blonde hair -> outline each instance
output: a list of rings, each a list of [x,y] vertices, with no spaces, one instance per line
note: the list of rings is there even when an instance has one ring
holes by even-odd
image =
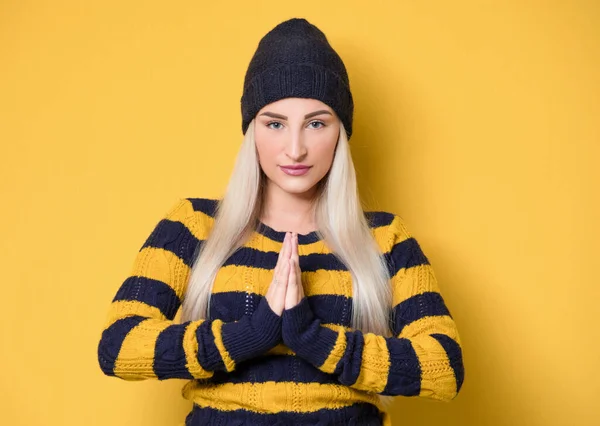
[[[315,202],[317,232],[338,259],[346,266],[352,277],[352,328],[390,337],[392,294],[388,269],[369,227],[360,202],[355,171],[345,129],[340,120],[340,131],[332,165],[328,173],[319,183],[319,190]],[[252,120],[244,136],[225,195],[217,205],[214,221],[210,234],[203,244],[192,267],[190,279],[182,306],[182,321],[208,318],[212,285],[217,273],[224,263],[245,241],[247,237],[257,226],[261,210],[266,177],[260,167],[254,139],[254,120]],[[390,402],[387,397],[381,397],[384,403]]]

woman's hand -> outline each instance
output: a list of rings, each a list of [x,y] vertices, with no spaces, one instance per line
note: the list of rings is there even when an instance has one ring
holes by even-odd
[[[281,316],[283,309],[289,309],[297,305],[304,297],[303,288],[301,278],[301,271],[299,265],[298,244],[297,233],[286,232],[286,234],[274,271],[273,279],[265,296],[270,307],[276,314]]]
[[[293,233],[290,243],[291,247],[291,254],[289,258],[289,274],[285,299],[285,310],[292,308],[298,304],[304,297],[303,287],[301,277],[301,271],[299,266],[298,243],[297,233]]]
[[[290,268],[290,256],[292,251],[290,241],[291,238],[290,233],[286,233],[282,247],[278,257],[277,263],[274,269],[273,279],[265,296],[270,307],[273,312],[280,316],[284,308],[286,299],[286,290],[288,286],[288,280]]]

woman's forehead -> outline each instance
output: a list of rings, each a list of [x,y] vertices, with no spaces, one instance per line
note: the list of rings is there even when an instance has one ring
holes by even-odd
[[[300,113],[307,112],[311,112],[316,109],[321,109],[333,112],[332,108],[318,99],[308,98],[287,97],[268,104],[261,108],[258,113],[261,113],[265,111],[281,112],[286,111]]]

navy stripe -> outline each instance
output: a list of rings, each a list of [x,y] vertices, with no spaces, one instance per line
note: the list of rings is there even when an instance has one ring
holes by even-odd
[[[384,254],[384,257],[388,266],[388,270],[392,278],[400,269],[413,267],[419,265],[429,264],[430,263],[420,246],[416,238],[410,237],[394,245],[389,252]]]
[[[352,303],[352,299],[339,295],[313,295],[307,297],[308,302],[314,315],[321,320],[322,323],[343,325],[349,327],[351,322]],[[245,306],[247,293],[239,291],[232,291],[230,292],[212,293],[210,303],[210,319],[220,319],[225,322],[239,321],[245,313]],[[263,296],[255,293],[251,293],[248,302],[254,312]]]
[[[333,374],[339,375],[339,381],[343,384],[350,386],[354,384],[358,378],[361,370],[363,349],[364,349],[364,337],[362,332],[358,331],[346,332],[346,349],[343,356],[339,361]]]
[[[293,308],[285,310],[282,315],[282,334],[283,342],[300,357],[317,366],[322,365],[332,351],[338,336],[338,332],[322,326],[320,322],[315,319],[309,304],[305,297],[300,303]]]
[[[114,367],[123,342],[129,332],[142,321],[148,318],[140,316],[127,316],[129,317],[119,319],[109,326],[102,334],[98,347],[98,358],[100,367],[106,375],[115,376]]]
[[[189,322],[181,324],[173,324],[166,328],[158,335],[155,347],[153,368],[155,373],[159,380],[170,378],[194,379],[185,366],[187,363],[183,343],[183,339],[186,328]]]
[[[232,292],[216,293],[212,293],[210,297],[209,320],[221,319],[224,322],[232,322],[240,320],[245,313],[246,293],[239,291],[230,291]],[[252,294],[253,297],[249,298],[248,302],[254,312],[258,303],[256,302],[263,296]]]
[[[229,265],[248,266],[273,270],[277,262],[278,252],[264,252],[253,248],[245,247],[241,247],[226,261],[224,265]],[[299,264],[302,271],[308,271],[313,272],[320,269],[327,270],[347,270],[344,264],[332,253],[323,254],[319,253],[312,253],[314,254],[302,255],[299,258]]]
[[[390,365],[387,382],[382,395],[387,395],[418,396],[420,393],[422,370],[417,355],[410,341],[404,338],[386,338],[387,347],[390,355]]]
[[[257,232],[270,239],[281,243],[284,241],[286,233],[285,231],[278,231],[265,224],[259,220],[256,229]],[[314,231],[307,234],[298,234],[298,244],[302,245],[314,243],[321,240],[322,236],[316,231]]]
[[[341,295],[313,295],[306,298],[314,315],[320,319],[322,323],[335,324],[351,327],[352,311],[352,299]]]
[[[370,228],[376,228],[389,225],[394,220],[394,215],[388,212],[374,211],[372,212],[364,212],[365,217]],[[257,232],[274,241],[283,242],[285,237],[286,231],[278,231],[258,220]],[[307,234],[298,234],[298,244],[303,245],[318,242],[324,237],[316,231],[314,231]]]
[[[196,328],[196,336],[198,343],[198,352],[197,359],[202,368],[208,371],[225,370],[225,366],[214,340],[214,336],[211,329],[212,325],[212,321],[204,321]]]
[[[394,307],[392,314],[394,319],[394,334],[398,335],[404,327],[414,321],[427,316],[440,316],[447,315],[451,317],[450,313],[440,293],[436,292],[426,292],[412,296]]]
[[[198,198],[187,198],[191,203],[193,207],[194,211],[199,211],[209,216],[214,218],[218,204],[219,200],[218,199]]]
[[[259,413],[242,409],[227,411],[223,411],[210,407],[202,407],[193,403],[193,408],[185,418],[185,426],[240,425],[321,425],[344,426],[382,426],[382,416],[377,407],[371,404],[361,402],[345,407],[337,409],[321,409],[316,411],[303,413],[297,412]]]
[[[263,383],[271,381],[278,382],[314,383],[327,384],[340,384],[335,375],[325,373],[303,359],[293,355],[264,355],[266,356],[257,357],[248,362],[243,362],[238,365],[235,370],[229,373],[223,372],[216,372],[209,382],[214,383],[244,383],[248,382],[253,383]]]
[[[314,365],[323,365],[323,364],[331,353],[338,338],[339,332],[322,326],[316,322],[312,322],[309,326],[309,328],[304,331],[303,335],[296,344],[292,348],[298,355],[312,363]],[[304,344],[301,341],[305,339],[309,341]],[[306,349],[302,351],[302,346]]]
[[[457,384],[457,394],[460,390],[464,380],[464,368],[462,354],[462,350],[459,344],[449,336],[441,333],[432,334],[430,335],[438,340],[446,352],[448,356],[450,364],[454,372]]]
[[[187,198],[192,205],[194,211],[199,211],[211,217],[215,217],[218,206],[222,199],[198,198]],[[382,211],[363,211],[370,228],[376,228],[390,225],[395,216],[393,213]],[[274,241],[282,242],[285,236],[285,232],[281,231],[277,231],[259,221],[256,231]],[[320,241],[322,237],[316,232],[312,232],[306,235],[299,235],[299,244],[308,244]]]
[[[191,267],[195,256],[196,250],[200,248],[200,242],[183,223],[166,219],[162,219],[157,225],[140,249],[140,251],[146,247],[160,248],[171,252],[183,260],[186,265]]]
[[[169,320],[173,319],[181,303],[173,288],[161,281],[139,276],[131,276],[126,279],[118,290],[113,301],[139,301],[159,309]]]
[[[366,219],[369,224],[370,228],[376,228],[390,225],[394,218],[394,214],[389,212],[379,211],[368,211],[364,212]]]

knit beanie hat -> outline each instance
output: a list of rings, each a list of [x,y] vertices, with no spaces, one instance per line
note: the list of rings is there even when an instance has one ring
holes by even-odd
[[[292,18],[277,25],[260,40],[258,47],[251,60],[245,76],[243,94],[241,98],[242,130],[244,135],[250,123],[261,108],[268,104],[287,97],[310,98],[320,100],[334,110],[344,125],[349,140],[352,132],[353,103],[348,76],[343,61],[329,43],[323,32],[303,18]]]

